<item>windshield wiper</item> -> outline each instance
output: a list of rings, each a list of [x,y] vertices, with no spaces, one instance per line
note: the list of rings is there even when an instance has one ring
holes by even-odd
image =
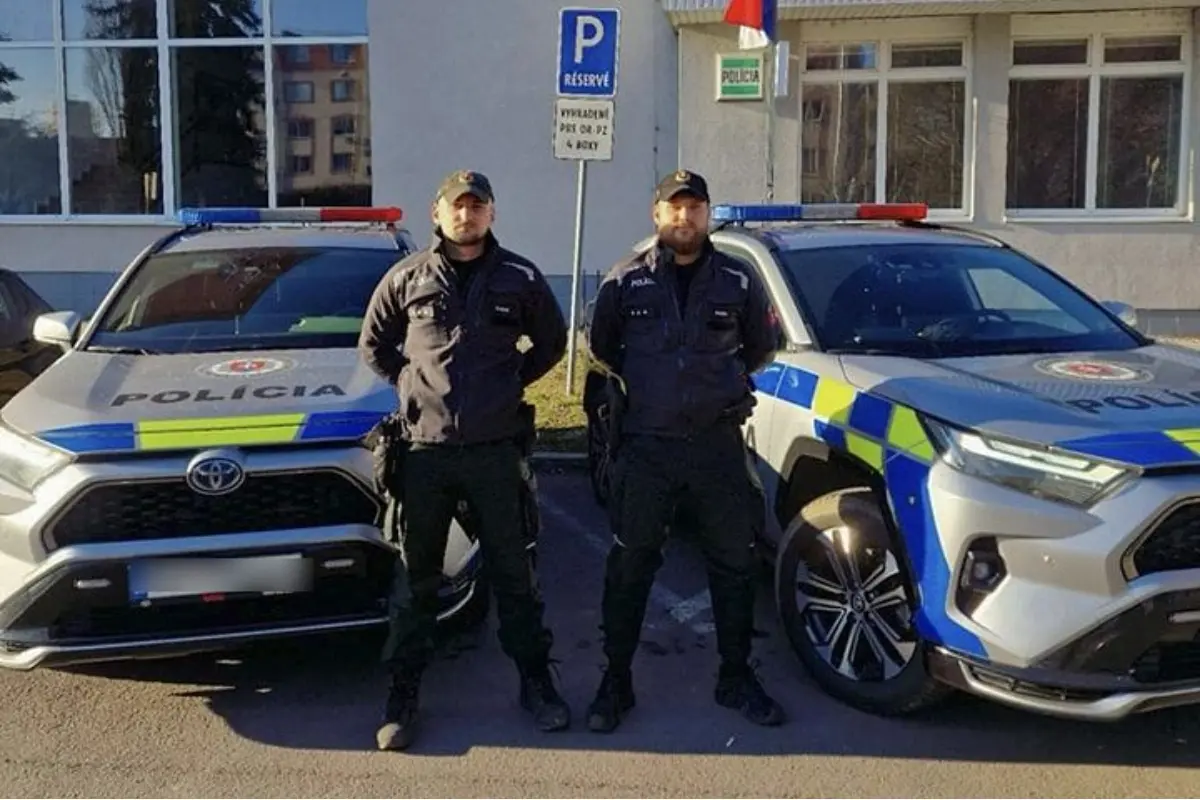
[[[939,358],[942,354],[942,348],[935,342],[923,339],[905,341],[901,346],[886,347],[866,345],[857,347],[853,346],[847,346],[825,350],[827,354],[842,355],[890,356],[908,358],[917,358],[931,356]]]
[[[280,350],[301,349],[292,344],[285,345],[260,343],[248,343],[244,344],[204,348],[193,350],[189,350],[186,352],[195,354],[210,353],[235,352],[245,352],[269,350]]]
[[[143,348],[127,346],[118,346],[92,345],[85,349],[89,352],[97,352],[113,354],[155,355],[160,354],[164,354],[163,351],[154,350],[147,348]]]
[[[880,356],[911,357],[915,357],[912,352],[895,349],[866,347],[868,348],[832,348],[825,351],[827,354],[838,355],[857,355]]]

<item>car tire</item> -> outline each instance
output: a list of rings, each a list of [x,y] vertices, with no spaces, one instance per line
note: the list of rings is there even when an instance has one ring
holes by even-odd
[[[775,598],[780,617],[793,651],[812,678],[827,694],[856,709],[881,716],[901,716],[930,708],[953,691],[929,675],[925,661],[926,645],[912,622],[915,606],[905,558],[892,539],[879,500],[870,488],[858,487],[829,493],[807,504],[794,517],[783,536],[776,559]]]

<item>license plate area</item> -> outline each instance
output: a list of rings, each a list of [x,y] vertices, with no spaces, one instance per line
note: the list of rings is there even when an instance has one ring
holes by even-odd
[[[257,596],[287,594],[311,591],[313,583],[313,562],[300,554],[286,554],[234,557],[185,557],[138,560],[128,565],[129,602],[144,605],[168,602],[191,602],[221,600],[239,596]]]

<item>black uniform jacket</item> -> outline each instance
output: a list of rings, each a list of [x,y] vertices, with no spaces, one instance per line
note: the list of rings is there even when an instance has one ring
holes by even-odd
[[[754,405],[749,376],[769,362],[779,343],[778,329],[766,294],[751,266],[717,251],[708,242],[699,261],[687,266],[676,266],[669,250],[657,245],[613,267],[599,287],[588,335],[588,347],[601,368],[618,376],[626,398],[620,429],[624,432],[683,437],[726,420],[742,423]],[[676,269],[696,269],[682,312],[676,298]]]
[[[465,294],[460,293],[456,271],[445,256],[439,232],[430,246],[406,257],[390,269],[375,290],[367,310],[359,342],[360,354],[376,372],[396,386],[408,439],[413,442],[467,444],[518,438],[524,433],[520,410],[524,388],[548,372],[565,354],[568,332],[560,307],[542,272],[530,261],[502,247],[490,232],[484,257]],[[532,347],[522,354],[516,345],[523,334],[531,340]]]

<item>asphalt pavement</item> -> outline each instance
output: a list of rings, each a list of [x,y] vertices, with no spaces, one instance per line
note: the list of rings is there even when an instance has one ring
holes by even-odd
[[[711,701],[716,659],[703,567],[687,542],[672,543],[655,592],[635,673],[638,706],[617,733],[602,735],[587,732],[583,717],[602,668],[598,611],[603,559],[610,537],[581,472],[548,468],[539,474],[544,514],[542,576],[565,695],[576,713],[571,731],[541,735],[517,705],[515,670],[499,651],[493,624],[447,643],[422,692],[425,724],[419,741],[409,753],[376,753],[373,738],[387,681],[377,662],[379,634],[321,637],[207,656],[0,674],[0,774],[9,796],[172,797],[620,796],[1113,797],[1194,796],[1200,784],[1200,709],[1175,709],[1102,726],[1048,719],[965,697],[919,719],[882,720],[843,707],[816,690],[786,646],[763,584],[756,653],[764,682],[791,714],[782,728],[759,729]]]

